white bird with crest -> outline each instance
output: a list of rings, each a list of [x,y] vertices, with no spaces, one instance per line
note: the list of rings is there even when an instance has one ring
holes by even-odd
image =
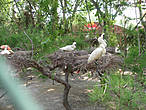
[[[73,51],[76,47],[76,42],[72,42],[74,43],[72,45],[68,45],[64,47],[60,48],[60,50],[65,51]]]
[[[94,61],[98,59],[102,56],[105,55],[106,51],[106,47],[105,49],[106,45],[107,47],[106,40],[103,39],[104,32],[98,39],[99,45],[100,46],[96,48],[90,55],[88,59],[88,64],[93,62]]]
[[[107,44],[106,43],[107,41],[103,38],[104,34],[104,32],[98,39],[99,44],[104,44],[106,48]]]

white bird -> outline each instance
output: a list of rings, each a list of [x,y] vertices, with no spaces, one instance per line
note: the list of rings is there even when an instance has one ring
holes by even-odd
[[[118,44],[115,48],[115,53],[119,54],[122,53],[120,49],[119,50],[119,46]],[[128,46],[126,49],[126,51],[128,51],[130,47]]]
[[[68,45],[64,47],[60,48],[60,50],[65,51],[73,51],[76,47],[76,42],[72,42],[74,43],[72,45]]]
[[[7,55],[14,53],[8,45],[3,45],[1,47],[0,46],[1,50],[0,54],[2,55],[9,54]]]
[[[102,56],[105,55],[106,51],[106,48],[105,47],[107,46],[106,42],[103,38],[104,33],[103,35],[102,33],[101,37],[98,38],[98,41],[100,45],[99,46],[99,47],[94,50],[90,55],[88,59],[88,64],[93,62],[94,61],[98,59]]]
[[[98,59],[102,56],[105,55],[106,51],[104,44],[100,44],[99,47],[94,50],[90,55],[88,59],[88,64],[93,62],[94,61]]]
[[[103,43],[104,39],[103,41],[104,32],[98,39],[99,44]]]
[[[89,38],[89,34],[88,33],[85,37],[85,38]]]
[[[115,47],[115,53],[121,53],[120,49],[118,48],[120,47]]]

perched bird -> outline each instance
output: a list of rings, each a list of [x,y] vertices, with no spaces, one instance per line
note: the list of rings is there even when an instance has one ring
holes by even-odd
[[[1,55],[8,54],[8,55],[14,53],[8,45],[2,45],[1,47],[0,45],[1,52],[0,53]]]
[[[90,55],[88,59],[88,64],[93,62],[94,61],[98,59],[102,56],[105,55],[106,51],[104,44],[100,44],[99,47],[94,50]]]
[[[88,64],[93,62],[94,61],[98,59],[106,53],[106,48],[105,47],[107,46],[106,42],[103,38],[103,34],[102,33],[101,37],[98,38],[98,41],[100,45],[99,46],[99,47],[94,50],[90,55],[88,59]]]
[[[115,47],[115,53],[117,53],[117,54],[122,52],[120,51],[119,47]]]
[[[65,51],[73,51],[76,47],[76,42],[72,42],[74,43],[72,45],[68,45],[64,47],[60,48],[60,50]]]

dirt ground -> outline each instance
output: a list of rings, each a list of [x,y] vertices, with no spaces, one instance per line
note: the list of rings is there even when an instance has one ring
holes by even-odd
[[[65,109],[62,103],[64,86],[56,82],[55,81],[53,86],[53,81],[50,79],[45,78],[45,79],[40,78],[36,75],[32,74],[27,74],[20,78],[24,81],[24,85],[30,92],[35,99],[43,108],[42,110],[65,110]],[[91,104],[91,102],[89,100],[89,95],[88,97],[89,89],[90,88],[92,88],[94,84],[98,82],[99,81],[97,78],[93,80],[93,78],[91,81],[91,78],[88,78],[88,74],[85,74],[80,76],[78,75],[70,76],[70,78],[69,82],[71,85],[72,86],[70,90],[69,97],[69,103],[71,106],[73,110],[106,110],[105,107],[102,106],[98,104]],[[5,97],[0,98],[0,106],[5,107],[3,110],[15,110],[9,99],[7,95],[3,96]],[[0,97],[4,92],[1,88],[0,91]],[[63,78],[64,76],[62,73],[61,77]],[[2,110],[2,108],[0,108],[0,110]],[[29,77],[31,76],[32,78]]]

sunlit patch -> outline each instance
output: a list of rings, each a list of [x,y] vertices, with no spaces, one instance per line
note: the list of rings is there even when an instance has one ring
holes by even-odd
[[[86,80],[90,77],[86,76],[82,79],[85,80]]]
[[[24,84],[25,87],[31,85],[33,83],[29,81]]]
[[[85,93],[89,93],[93,92],[93,89],[85,89]]]
[[[30,78],[34,78],[36,77],[32,75],[30,75],[26,77]]]
[[[117,72],[120,74],[125,75],[133,75],[134,73],[130,71],[124,71],[121,69],[120,68]]]
[[[33,68],[32,67],[28,67],[27,70],[33,70]]]
[[[54,91],[56,89],[49,89],[46,91],[51,92],[49,91]]]

